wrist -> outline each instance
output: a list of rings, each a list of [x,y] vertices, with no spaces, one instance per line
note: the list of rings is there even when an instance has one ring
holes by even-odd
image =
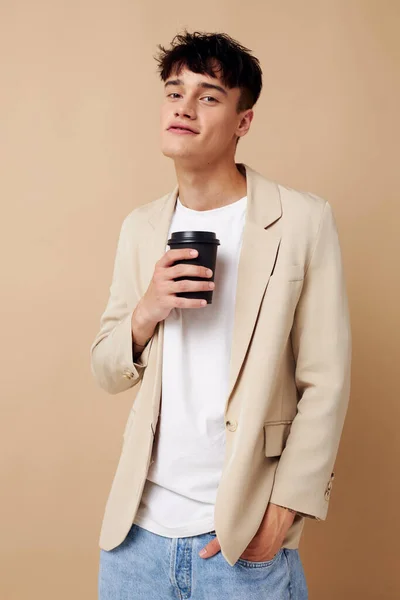
[[[291,513],[294,515],[298,514],[297,513],[297,511],[288,507],[280,505],[275,505],[278,506],[281,508],[282,508]]]
[[[157,324],[154,320],[150,318],[145,304],[144,297],[142,297],[139,301],[134,310],[132,316],[135,323],[139,328],[144,329],[149,329],[153,328],[154,329]]]
[[[145,347],[153,335],[155,328],[157,324],[147,318],[140,301],[132,313],[131,322],[132,338],[135,345],[139,350]]]

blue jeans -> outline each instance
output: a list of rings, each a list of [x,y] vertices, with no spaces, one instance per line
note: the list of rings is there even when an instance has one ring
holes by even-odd
[[[137,525],[133,524],[125,540],[117,547],[109,551],[100,549],[99,580],[99,600],[210,600],[214,599],[221,600],[308,600],[308,592],[303,568],[297,549],[281,548],[272,560],[261,562],[249,561],[239,558],[233,567],[227,562],[220,551],[214,556],[204,559],[199,556],[198,552],[215,537],[215,531],[190,537],[172,538],[157,535]]]

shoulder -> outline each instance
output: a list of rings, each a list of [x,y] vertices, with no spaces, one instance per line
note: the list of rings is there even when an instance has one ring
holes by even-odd
[[[282,206],[282,210],[284,218],[300,220],[302,222],[319,223],[325,211],[330,205],[328,200],[313,192],[296,189],[291,188],[282,184],[278,184]]]
[[[284,185],[278,184],[281,199],[284,228],[288,231],[292,232],[296,232],[296,235],[302,235],[308,238],[315,239],[322,229],[336,231],[336,223],[334,213],[331,205],[328,200],[313,192],[294,189]]]
[[[330,203],[327,199],[313,192],[293,188],[275,181],[279,189],[282,211],[282,217],[281,222],[282,234],[281,250],[288,263],[300,263],[303,256],[304,264],[308,263],[318,240],[321,236],[331,239],[332,232],[336,232],[335,222]]]
[[[306,235],[315,230],[321,222],[324,213],[330,212],[331,208],[327,199],[312,191],[297,189],[293,188],[279,180],[271,179],[263,174],[248,167],[250,175],[254,181],[255,188],[267,193],[271,188],[271,183],[278,191],[281,205],[282,215],[282,222],[285,228],[297,227],[301,227]]]
[[[149,217],[154,213],[161,209],[170,193],[170,192],[162,196],[137,207],[130,211],[124,218],[122,223],[121,230],[128,230],[132,233],[132,230],[140,230],[141,226],[146,223]]]

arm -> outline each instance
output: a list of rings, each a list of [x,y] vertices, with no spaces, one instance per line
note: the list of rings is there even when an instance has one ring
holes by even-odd
[[[100,387],[111,394],[117,394],[131,388],[139,382],[147,365],[148,358],[151,344],[149,343],[143,348],[139,344],[143,345],[147,339],[152,337],[156,324],[147,322],[140,313],[139,302],[133,311],[128,305],[125,290],[125,283],[132,275],[126,271],[129,266],[129,232],[127,232],[127,220],[125,219],[121,227],[116,251],[112,281],[107,305],[100,319],[100,328],[90,348],[91,364],[91,370]]]
[[[330,204],[325,202],[316,239],[304,280],[302,292],[296,310],[291,333],[292,346],[296,365],[295,380],[300,396],[295,417],[277,468],[270,502],[291,508],[304,516],[324,520],[327,514],[331,486],[334,475],[333,470],[349,400],[351,356],[351,335],[348,305],[337,229]]]

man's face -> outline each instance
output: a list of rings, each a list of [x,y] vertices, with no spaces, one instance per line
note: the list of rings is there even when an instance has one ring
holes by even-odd
[[[161,149],[164,155],[179,161],[199,166],[206,163],[214,162],[228,153],[234,155],[236,147],[236,137],[247,132],[254,112],[249,109],[238,114],[236,109],[240,93],[240,88],[226,88],[220,80],[218,72],[216,77],[198,74],[184,68],[178,75],[174,73],[165,81],[164,96],[161,108]],[[174,125],[190,128],[194,133],[174,128]]]

